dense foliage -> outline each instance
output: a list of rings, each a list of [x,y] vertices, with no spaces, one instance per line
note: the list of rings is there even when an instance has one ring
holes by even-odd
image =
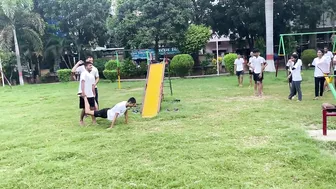
[[[173,72],[180,77],[184,77],[188,75],[189,74],[191,70],[194,65],[194,61],[192,57],[190,55],[186,54],[175,55],[171,62],[170,67],[172,71]]]
[[[317,51],[314,49],[308,49],[304,51],[303,52],[301,57],[303,64],[303,65],[307,66],[306,67],[313,62],[314,58],[318,57],[317,56]]]
[[[231,73],[229,74],[234,74],[234,63],[236,58],[237,60],[237,54],[231,53],[226,55],[225,54],[224,59],[226,69]]]
[[[69,82],[71,79],[71,69],[61,69],[57,71],[57,73],[59,81],[64,82]]]

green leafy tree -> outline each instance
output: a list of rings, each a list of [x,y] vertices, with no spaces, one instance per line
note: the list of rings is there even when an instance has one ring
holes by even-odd
[[[215,1],[213,0],[190,0],[191,2],[190,1],[191,6],[192,22],[193,23],[197,25],[201,25],[203,24],[207,25],[208,24],[210,19],[211,19],[211,12],[213,5]]]
[[[71,50],[71,41],[70,41],[65,38],[61,38],[54,35],[49,35],[48,39],[45,42],[45,44],[44,57],[48,57],[48,60],[51,56],[54,61],[54,64],[58,63],[60,58],[63,61],[69,70],[73,67],[72,66],[71,60],[66,60],[66,54],[70,54]]]
[[[41,50],[41,44],[42,44],[40,36],[43,34],[45,25],[44,22],[38,14],[31,12],[33,7],[33,2],[30,0],[2,0],[0,3],[0,29],[1,33],[0,38],[0,43],[6,43],[6,45],[1,45],[10,48],[14,47],[16,56],[17,66],[19,74],[19,79],[20,85],[24,85],[23,77],[22,75],[21,56],[20,52],[19,39],[25,43],[32,45],[33,47],[32,51],[40,54]]]
[[[171,43],[177,44],[177,41],[181,38],[188,27],[188,22],[190,21],[190,17],[189,1],[169,0],[171,1],[153,0],[124,0],[119,3],[116,14],[113,18],[109,19],[109,30],[111,34],[118,34],[123,33],[117,38],[123,46],[135,48],[146,48],[154,46],[157,61],[159,58],[159,45]]]
[[[211,32],[209,27],[205,27],[204,25],[197,25],[191,24],[193,25],[190,25],[183,39],[180,43],[179,48],[183,53],[188,54],[193,54],[196,64],[198,64],[199,60],[198,55],[198,51],[202,49],[207,43],[209,39],[211,36]]]
[[[254,42],[257,37],[265,37],[265,0],[219,0],[217,4],[213,6],[211,11],[209,23],[214,31],[216,31],[220,34],[228,35],[231,39],[236,40],[246,40],[250,47],[250,48],[254,48]],[[290,22],[296,18],[298,11],[297,5],[301,4],[294,0],[289,0],[285,3],[282,1],[274,1],[274,36],[278,42],[278,37],[280,33],[286,33],[290,31],[291,27]]]
[[[297,16],[295,20],[294,19],[295,29],[298,30],[302,30],[306,28],[307,27],[310,29],[308,30],[312,32],[316,31],[317,25],[320,22],[322,14],[326,12],[329,9],[324,6],[325,5],[324,0],[300,0],[302,1],[298,2],[296,7],[297,9]],[[309,38],[310,44],[309,42],[309,47],[312,48],[316,48],[316,35],[310,35]]]
[[[106,44],[107,36],[106,20],[108,17],[111,4],[111,1],[107,0],[78,0],[56,1],[42,0],[38,2],[38,6],[43,15],[46,19],[54,21],[56,23],[56,27],[59,28],[61,34],[63,34],[67,39],[72,41],[76,47],[76,50],[80,57],[84,52],[84,51],[89,49],[98,45],[102,46]]]

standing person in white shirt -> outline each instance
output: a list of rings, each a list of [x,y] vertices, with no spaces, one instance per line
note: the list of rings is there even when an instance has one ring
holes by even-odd
[[[240,56],[242,55],[238,54],[237,58],[234,63],[234,71],[236,74],[238,78],[238,83],[239,87],[242,87],[243,85],[243,80],[244,68],[243,70],[244,63],[244,59]]]
[[[324,75],[329,72],[330,69],[328,61],[324,56],[323,58],[323,52],[322,50],[318,50],[317,53],[317,58],[314,59],[312,64],[310,64],[307,66],[314,67],[315,67],[314,73],[315,83],[315,96],[314,100],[318,100],[318,98],[323,96],[325,79]]]
[[[125,122],[127,125],[128,121],[128,108],[135,107],[136,107],[136,99],[133,97],[132,97],[127,101],[123,101],[117,104],[112,108],[106,108],[96,111],[91,110],[88,108],[89,104],[88,98],[84,97],[85,103],[85,113],[93,116],[107,119],[112,122],[109,128],[110,129],[112,129],[114,126],[116,122],[117,118],[121,117],[121,116],[125,115]]]
[[[292,82],[290,95],[289,95],[288,99],[292,100],[292,99],[298,92],[298,101],[302,101],[302,95],[301,86],[302,78],[301,74],[302,62],[300,61],[298,61],[298,55],[294,54],[292,56],[293,66],[292,66],[290,75],[287,77],[292,77]]]
[[[250,66],[252,62],[252,59],[255,58],[254,54],[252,51],[250,54],[249,63],[248,61],[249,71],[249,75],[250,83],[249,87],[252,87],[253,71],[253,70]],[[255,90],[257,90],[256,87]]]
[[[255,90],[257,87],[257,91],[255,91],[256,95],[257,96],[262,97],[263,93],[263,73],[266,66],[267,68],[267,65],[266,60],[262,57],[260,56],[260,52],[257,48],[254,52],[255,58],[252,59],[252,62],[250,66],[253,70],[253,76],[255,83]]]
[[[99,81],[99,72],[97,68],[93,66],[92,67],[92,71],[89,73],[92,74],[95,78],[95,90],[96,94],[95,98],[97,105],[99,105],[98,98],[98,90],[97,85]],[[72,73],[78,73],[80,74],[85,71],[84,61],[83,63],[83,61],[79,61],[72,69]],[[86,62],[92,62],[90,63],[94,64],[94,61],[92,56],[88,56],[86,59]]]
[[[324,53],[323,57],[325,58],[328,63],[329,61],[329,65],[330,69],[329,70],[331,69],[333,64],[332,65],[333,57],[333,53],[330,51],[329,51],[328,47],[324,47]],[[324,89],[327,91],[329,91],[330,90],[327,82],[325,81],[324,85]],[[330,72],[329,72],[325,74],[330,74]]]
[[[84,126],[84,121],[83,121],[85,114],[85,108],[89,108],[92,110],[96,110],[95,91],[95,79],[93,75],[89,73],[92,71],[92,67],[93,67],[91,62],[86,62],[85,65],[85,71],[81,73],[80,78],[80,85],[78,93],[80,95],[79,100],[79,108],[83,110],[82,111],[80,117],[80,125]],[[89,107],[85,107],[84,97],[86,97],[89,103]],[[94,116],[92,116],[92,123],[95,124],[96,124],[96,120]]]

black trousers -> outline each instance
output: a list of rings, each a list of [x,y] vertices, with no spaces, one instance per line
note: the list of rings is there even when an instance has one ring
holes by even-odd
[[[325,77],[315,77],[315,97],[323,96],[324,89]]]

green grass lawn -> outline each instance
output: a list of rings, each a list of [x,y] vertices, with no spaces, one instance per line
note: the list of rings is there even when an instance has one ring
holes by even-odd
[[[163,102],[160,114],[152,119],[142,119],[140,114],[130,113],[130,123],[126,126],[121,118],[113,130],[107,131],[110,122],[98,119],[99,126],[90,126],[90,118],[86,119],[87,127],[78,127],[79,118],[78,99],[76,93],[79,85],[75,82],[60,84],[30,85],[0,89],[0,188],[158,188],[281,188],[285,189],[312,188],[336,188],[336,143],[325,143],[314,141],[305,133],[308,129],[321,129],[321,103],[334,101],[330,92],[321,100],[313,102],[314,93],[312,71],[304,72],[303,92],[303,102],[288,101],[288,85],[285,81],[285,73],[281,72],[278,78],[271,74],[266,74],[263,98],[254,97],[253,89],[247,87],[247,76],[245,76],[245,87],[237,88],[236,77],[225,77],[187,80],[173,80],[174,96],[170,98],[166,87],[166,95],[168,100],[176,98],[181,99],[180,103]],[[100,108],[111,107],[116,103],[134,96],[141,103],[145,82],[122,83],[123,90],[116,90],[118,84],[101,82],[99,86]],[[330,125],[335,127],[335,119],[331,118]],[[178,112],[165,110],[179,108]]]

